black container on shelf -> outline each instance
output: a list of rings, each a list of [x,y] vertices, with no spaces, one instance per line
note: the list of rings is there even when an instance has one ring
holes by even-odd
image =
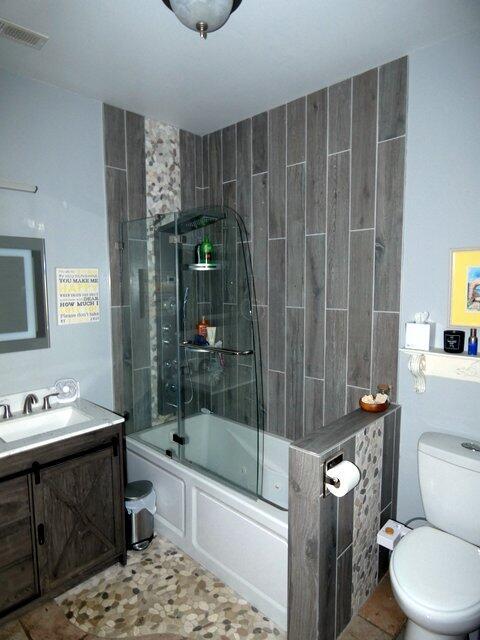
[[[444,333],[444,351],[448,353],[463,353],[465,344],[465,332],[460,330],[445,330]]]

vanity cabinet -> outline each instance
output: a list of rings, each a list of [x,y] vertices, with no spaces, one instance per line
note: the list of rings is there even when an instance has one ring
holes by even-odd
[[[0,617],[5,617],[24,605],[52,597],[61,593],[117,561],[126,561],[123,497],[123,436],[122,425],[114,425],[96,431],[0,459]]]
[[[29,476],[25,475],[0,483],[0,615],[17,605],[29,600],[38,594],[35,554],[35,545],[30,495]]]

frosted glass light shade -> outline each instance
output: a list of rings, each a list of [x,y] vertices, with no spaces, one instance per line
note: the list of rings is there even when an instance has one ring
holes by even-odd
[[[197,23],[203,22],[207,24],[209,33],[215,31],[224,25],[231,13],[233,4],[233,0],[170,0],[171,7],[179,20],[187,27],[193,30],[197,30]]]

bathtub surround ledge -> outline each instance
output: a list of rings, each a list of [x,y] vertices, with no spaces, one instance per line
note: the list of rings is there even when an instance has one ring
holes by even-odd
[[[335,640],[372,593],[383,574],[385,559],[376,542],[376,534],[386,514],[394,517],[396,510],[396,489],[398,469],[398,443],[400,434],[400,406],[393,404],[383,414],[371,414],[357,410],[314,432],[290,445],[289,538],[290,573],[289,578],[289,607],[288,640]],[[361,471],[360,484],[344,497],[323,496],[323,469],[325,461],[338,451],[343,451],[344,459],[355,463]]]

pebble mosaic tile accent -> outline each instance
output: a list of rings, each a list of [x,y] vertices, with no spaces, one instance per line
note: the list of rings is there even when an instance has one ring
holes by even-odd
[[[146,118],[145,123],[146,202],[147,216],[151,217],[180,210],[181,205],[180,141],[180,133],[176,127]],[[149,316],[150,350],[151,356],[152,424],[157,424],[162,421],[159,415],[157,402],[158,388],[157,310],[158,306],[156,260],[154,239],[155,233],[155,225],[147,222],[147,254],[148,276]]]
[[[380,527],[381,489],[383,442],[383,419],[370,425],[356,436],[355,447],[355,461],[361,472],[360,482],[354,490],[353,554],[352,581],[352,609],[354,615],[375,589],[377,582],[377,552],[376,535]]]
[[[271,621],[217,578],[167,540],[157,537],[146,551],[140,552],[130,552],[126,567],[115,565],[57,598],[58,603],[70,621],[84,631],[98,637],[107,638],[122,638],[139,637],[154,634],[176,634],[185,639],[236,640],[286,640],[286,634],[275,626]]]

